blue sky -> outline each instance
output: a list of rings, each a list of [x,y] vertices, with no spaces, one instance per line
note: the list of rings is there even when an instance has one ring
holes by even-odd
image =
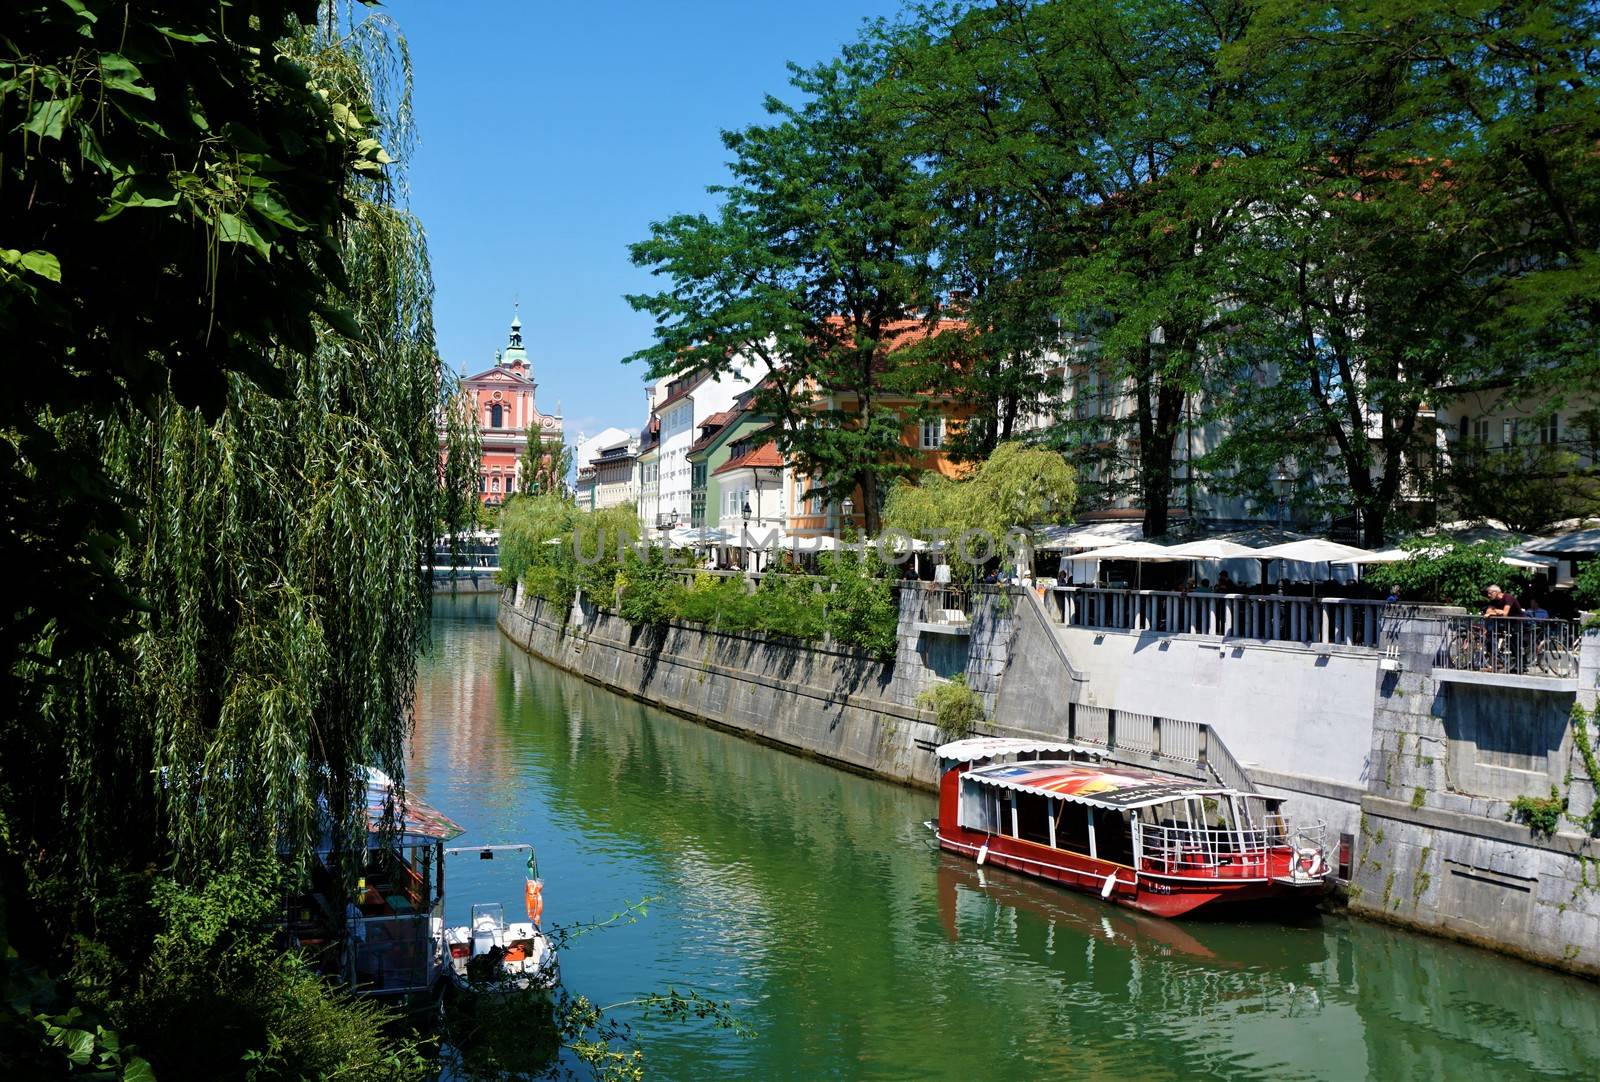
[[[863,18],[893,15],[895,0],[841,0],[580,4],[428,0],[389,0],[385,7],[409,39],[415,73],[415,107],[421,142],[410,168],[411,200],[427,231],[436,286],[435,319],[441,356],[453,369],[483,370],[504,343],[514,298],[518,298],[542,409],[563,408],[568,439],[612,425],[634,429],[644,420],[642,370],[620,359],[650,341],[651,320],[629,309],[622,294],[649,290],[653,279],[628,261],[627,244],[646,237],[650,222],[674,213],[710,209],[705,187],[726,177],[719,131],[761,121],[763,94],[789,95],[785,62],[816,63],[856,36]]]

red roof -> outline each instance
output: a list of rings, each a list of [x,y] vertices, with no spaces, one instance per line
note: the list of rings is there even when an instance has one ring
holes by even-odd
[[[784,466],[784,460],[774,441],[769,441],[732,459],[713,473],[720,474],[738,469],[751,468],[763,468],[776,469]]]
[[[741,410],[731,410],[714,413],[700,424],[699,428],[702,434],[690,447],[688,453],[693,454],[706,448],[720,435],[722,429],[731,421],[737,418]]]
[[[905,319],[886,323],[882,329],[884,340],[891,351],[909,346],[948,331],[964,329],[969,325],[965,319],[939,318],[932,321],[921,319]],[[831,316],[826,322],[837,327],[844,327],[847,323],[842,316]]]

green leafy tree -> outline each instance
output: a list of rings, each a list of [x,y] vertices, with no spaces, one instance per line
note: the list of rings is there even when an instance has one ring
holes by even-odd
[[[1492,449],[1473,446],[1464,442],[1455,446],[1440,494],[1452,509],[1452,517],[1473,520],[1495,518],[1517,533],[1539,533],[1564,520],[1586,517],[1600,510],[1600,478],[1585,469],[1577,454],[1529,441]]]
[[[1371,566],[1366,573],[1366,580],[1382,588],[1396,588],[1404,601],[1442,603],[1462,606],[1474,612],[1485,605],[1485,591],[1490,584],[1498,584],[1518,595],[1526,584],[1526,576],[1509,568],[1500,562],[1504,547],[1490,543],[1467,544],[1433,538],[1417,538],[1404,543],[1410,554],[1405,561]]]
[[[1243,377],[1257,376],[1264,361],[1280,365],[1263,388],[1240,380],[1217,412],[1234,434],[1208,462],[1232,490],[1262,496],[1268,476],[1288,465],[1302,478],[1301,495],[1314,511],[1355,513],[1367,544],[1382,543],[1404,492],[1430,489],[1434,435],[1425,410],[1443,387],[1497,379],[1563,393],[1596,373],[1595,253],[1600,242],[1600,167],[1591,151],[1599,134],[1594,85],[1597,17],[1592,5],[1561,3],[1521,5],[1350,2],[1311,8],[1276,1],[1261,5],[1242,39],[1230,50],[1225,69],[1271,88],[1240,127],[1265,149],[1249,246],[1230,258],[1239,271],[1234,306],[1249,348],[1235,357]]]
[[[254,4],[223,19],[219,5],[158,0],[133,9],[105,0],[60,3],[32,0],[10,8],[0,35],[0,335],[21,366],[0,404],[0,556],[8,566],[30,568],[8,588],[0,639],[4,699],[28,703],[65,658],[116,644],[130,631],[137,602],[111,554],[133,531],[132,500],[101,467],[103,424],[124,411],[171,399],[214,420],[223,408],[237,374],[274,396],[290,393],[296,357],[309,355],[328,326],[358,341],[363,331],[342,294],[348,278],[334,227],[351,215],[348,193],[355,177],[380,177],[389,159],[372,106],[281,43],[294,26],[316,21],[316,0]]]
[[[75,989],[123,1005],[163,948],[139,898],[182,889],[239,853],[287,853],[297,873],[328,818],[337,840],[365,830],[365,765],[402,777],[417,652],[426,634],[429,592],[422,570],[438,519],[440,378],[432,334],[432,284],[420,225],[399,205],[400,183],[388,161],[409,153],[409,74],[402,42],[387,19],[308,4],[25,4],[0,27],[0,219],[27,275],[0,274],[0,323],[35,377],[6,399],[0,439],[12,459],[4,473],[6,557],[37,566],[42,584],[8,595],[5,674],[20,689],[0,717],[0,814],[8,941],[48,966],[60,966],[68,940],[118,928],[116,985],[90,989],[103,973],[74,970]],[[159,1075],[177,1037],[157,1013],[137,1025]],[[260,1012],[251,1032],[263,1057],[287,1053]],[[381,1046],[382,1016],[340,1016]],[[225,1000],[236,971],[212,965],[205,980]],[[306,1061],[290,1073],[329,1074],[329,1061]],[[289,1020],[309,1033],[333,1018]]]
[[[1077,497],[1077,472],[1061,452],[1011,441],[997,445],[992,455],[959,480],[928,473],[916,484],[902,483],[892,493],[885,513],[886,526],[905,531],[914,538],[957,537],[969,531],[983,531],[997,549],[1017,530],[1026,530],[1039,525],[1070,522]],[[956,564],[957,569],[969,575],[972,569]]]
[[[865,46],[850,46],[833,62],[792,72],[800,104],[766,101],[774,122],[723,135],[733,155],[733,184],[714,189],[725,200],[716,217],[682,216],[654,225],[651,239],[632,246],[633,261],[671,279],[670,290],[628,298],[657,320],[656,343],[629,359],[648,361],[652,376],[725,371],[742,358],[761,358],[771,370],[756,407],[778,418],[778,446],[817,493],[830,499],[859,498],[868,532],[878,529],[886,485],[915,471],[902,429],[925,411],[913,398],[928,388],[929,372],[902,340],[908,324],[926,317],[933,300],[930,218],[924,178],[894,127],[868,106],[865,91],[881,73],[881,57]]]
[[[478,491],[482,458],[481,437],[470,398],[458,385],[447,391],[440,413],[444,448],[442,453],[440,502],[436,532],[439,537],[447,538],[453,563],[459,553],[461,536],[477,525],[477,517],[482,504]]]
[[[1251,87],[1219,70],[1220,51],[1243,33],[1251,10],[1245,3],[1203,4],[1172,0],[1137,5],[1004,3],[982,8],[919,9],[934,29],[923,40],[895,70],[919,81],[906,96],[925,105],[917,117],[954,148],[935,175],[964,177],[970,190],[1008,192],[1023,205],[1029,235],[1007,238],[1008,250],[1026,252],[1041,272],[1023,279],[1025,290],[1045,290],[1057,317],[1078,339],[1060,339],[1073,361],[1096,369],[1103,385],[1127,391],[1131,411],[1082,408],[1062,419],[1056,438],[1074,454],[1094,499],[1134,493],[1144,508],[1146,534],[1166,532],[1178,440],[1190,422],[1192,400],[1230,322],[1220,307],[1218,249],[1249,219],[1236,165],[1254,150],[1233,138],[1230,111],[1251,98]],[[1032,320],[1011,316],[1006,325],[1032,340]],[[1088,406],[1086,386],[1076,396]]]
[[[533,494],[546,494],[564,497],[571,493],[567,480],[573,464],[573,449],[560,440],[530,439],[519,462],[524,491]]]

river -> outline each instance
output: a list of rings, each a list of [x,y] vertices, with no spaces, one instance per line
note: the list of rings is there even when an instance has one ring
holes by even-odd
[[[839,770],[665,714],[591,685],[525,654],[496,630],[493,596],[436,600],[433,645],[421,663],[408,782],[467,829],[463,842],[532,841],[545,883],[547,924],[599,920],[650,897],[644,918],[577,938],[561,958],[566,986],[604,1005],[677,984],[727,1000],[757,1034],[747,1038],[707,1023],[638,1023],[649,1079],[733,1078],[1416,1079],[1594,1078],[1600,1075],[1600,986],[1465,946],[1334,915],[1299,925],[1162,922],[931,851],[923,822],[935,814],[934,796]],[[499,900],[520,909],[520,878],[513,867],[454,861],[446,893],[453,918],[474,901]]]

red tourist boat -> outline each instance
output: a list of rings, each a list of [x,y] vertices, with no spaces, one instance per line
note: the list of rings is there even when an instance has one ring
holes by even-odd
[[[1207,916],[1252,904],[1270,909],[1300,905],[1324,895],[1333,885],[1318,824],[1290,830],[1278,799],[1105,761],[1101,750],[1071,744],[1001,738],[972,738],[938,747],[941,773],[937,837],[941,848],[976,860],[1100,895],[1103,899],[1163,917],[1179,917],[1203,908]]]

